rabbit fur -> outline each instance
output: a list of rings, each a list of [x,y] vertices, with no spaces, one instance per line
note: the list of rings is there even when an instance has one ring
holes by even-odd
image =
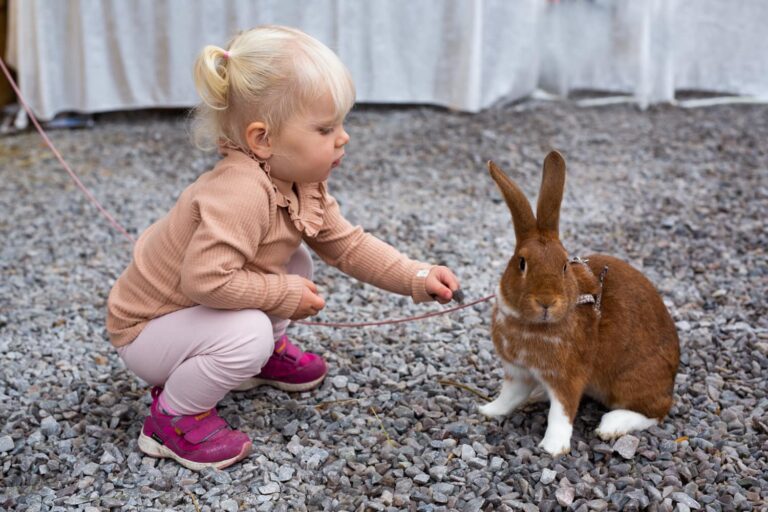
[[[630,431],[645,429],[661,420],[671,407],[675,377],[679,362],[679,342],[675,326],[658,292],[646,277],[623,260],[600,254],[589,255],[586,260],[570,259],[559,238],[559,218],[567,168],[561,153],[552,150],[545,159],[536,216],[521,189],[492,162],[488,163],[490,174],[498,186],[512,215],[516,239],[515,251],[502,276],[497,292],[491,331],[494,347],[504,366],[504,379],[499,397],[478,409],[486,416],[505,416],[525,402],[545,398],[550,401],[547,429],[539,446],[552,455],[569,452],[573,424],[581,398],[586,394],[611,409],[602,418],[596,433],[605,440],[618,437]]]

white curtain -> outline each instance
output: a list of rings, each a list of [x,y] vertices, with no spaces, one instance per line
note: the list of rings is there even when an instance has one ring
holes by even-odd
[[[640,105],[672,100],[680,89],[706,90],[768,99],[768,40],[764,28],[768,19],[768,0],[211,0],[10,0],[7,60],[17,71],[22,92],[41,119],[49,119],[63,111],[94,112],[140,108],[189,107],[198,101],[191,79],[192,62],[204,44],[224,45],[236,31],[269,22],[299,27],[332,47],[348,66],[356,82],[359,103],[427,103],[473,112],[497,102],[522,98],[541,88],[563,95],[577,89],[594,89],[632,95]]]

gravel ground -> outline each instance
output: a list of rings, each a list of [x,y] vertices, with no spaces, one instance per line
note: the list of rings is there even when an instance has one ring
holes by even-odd
[[[546,404],[531,405],[502,420],[482,418],[476,407],[499,390],[502,371],[489,338],[490,302],[415,323],[351,329],[295,325],[290,333],[306,348],[325,354],[331,371],[320,390],[294,395],[266,388],[227,396],[221,404],[222,415],[255,440],[252,456],[228,470],[194,473],[174,463],[143,457],[135,443],[150,400],[147,386],[126,371],[108,343],[104,325],[105,301],[111,285],[130,259],[130,246],[85,200],[34,132],[0,138],[0,268],[0,417],[0,510],[465,510],[765,510],[768,497],[768,403],[767,232],[768,198],[768,106],[723,106],[690,111],[666,106],[640,111],[628,105],[581,109],[573,104],[529,101],[471,115],[430,108],[362,107],[351,113],[349,154],[330,185],[348,217],[412,256],[450,265],[462,279],[468,301],[491,294],[514,245],[510,216],[483,164],[493,158],[534,198],[543,157],[552,146],[561,150],[569,162],[569,175],[561,222],[563,240],[574,256],[599,251],[622,257],[642,269],[661,290],[679,329],[683,354],[672,412],[660,426],[606,444],[593,434],[604,409],[585,400],[576,420],[570,455],[553,458],[536,447],[546,428]],[[215,157],[189,148],[185,115],[174,112],[99,115],[94,130],[52,132],[56,144],[96,196],[133,233],[139,233],[171,206],[182,188],[210,166]],[[320,263],[316,279],[328,303],[318,321],[364,321],[397,318],[441,309],[439,305],[413,306],[408,299],[381,292]]]

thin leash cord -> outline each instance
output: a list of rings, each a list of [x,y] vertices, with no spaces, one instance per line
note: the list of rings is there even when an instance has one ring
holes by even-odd
[[[0,66],[15,93],[24,109],[27,113],[35,127],[47,145],[78,187],[99,211],[110,223],[116,229],[125,237],[133,243],[135,242],[134,237],[110,214],[84,185],[78,177],[72,170],[42,128],[33,112],[23,97],[20,90],[14,80],[3,59],[0,57]]]
[[[132,243],[135,243],[135,239],[102,205],[84,185],[59,152],[45,132],[21,93],[21,92],[1,56],[0,59],[0,67],[20,102],[36,129],[47,145],[75,183],[102,215],[108,220],[110,224]],[[295,321],[295,323],[304,325],[341,328],[346,327],[356,327],[377,326],[410,322],[450,313],[455,311],[470,307],[476,304],[490,300],[495,295],[491,295],[466,304],[438,311],[416,316],[392,320],[352,323],[345,323],[302,321]]]
[[[313,326],[321,326],[342,328],[351,327],[356,327],[377,326],[404,323],[424,319],[449,313],[463,309],[492,299],[496,295],[491,295],[468,303],[443,310],[416,316],[393,320],[377,321],[354,323],[331,323],[307,321],[294,321],[298,324]]]

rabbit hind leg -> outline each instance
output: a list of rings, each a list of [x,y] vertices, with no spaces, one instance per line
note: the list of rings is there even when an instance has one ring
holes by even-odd
[[[624,435],[632,431],[644,430],[654,425],[658,424],[658,420],[654,418],[650,418],[638,412],[625,409],[615,409],[603,415],[599,426],[596,431],[599,437],[605,440],[615,439]]]
[[[610,391],[613,396],[607,400],[600,400],[611,410],[602,416],[600,424],[596,431],[599,437],[605,440],[617,438],[630,432],[644,430],[659,423],[670,410],[673,400],[671,390],[671,384],[661,377],[650,381],[643,382],[639,379],[627,380],[616,385]]]

